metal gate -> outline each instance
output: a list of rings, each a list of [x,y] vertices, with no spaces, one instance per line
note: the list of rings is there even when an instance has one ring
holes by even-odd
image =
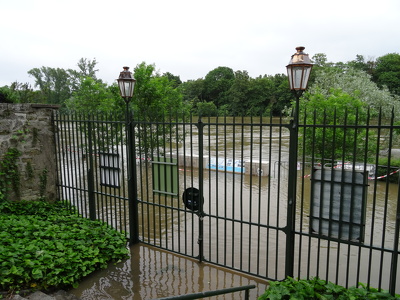
[[[391,150],[395,146],[394,133],[400,126],[376,124],[337,126],[337,136],[341,129],[358,136],[366,132],[370,135],[389,141],[390,145],[375,147],[377,152],[370,163],[355,156],[350,162],[343,154],[342,160],[333,159],[331,147],[319,156],[312,150],[307,150],[307,145],[317,138],[316,131],[329,127],[323,124],[300,125],[296,133],[291,122],[275,117],[260,117],[166,118],[153,123],[139,118],[128,120],[120,116],[70,116],[56,115],[55,119],[59,174],[59,187],[60,199],[68,200],[84,216],[105,221],[116,229],[126,232],[132,242],[140,242],[270,280],[280,280],[288,276],[303,278],[315,276],[346,286],[356,285],[361,282],[393,291],[400,285],[398,275],[400,199],[398,181],[392,182],[399,168],[390,164]],[[352,231],[357,225],[363,237],[359,239],[344,235],[345,229]],[[364,173],[361,184],[355,181],[356,175],[341,176],[355,171]],[[353,214],[344,213],[361,209],[360,220],[353,220]],[[299,152],[292,149],[293,140],[299,138]],[[380,158],[386,155],[389,160],[382,167]],[[361,185],[361,196],[355,191],[357,185]],[[336,185],[327,192],[320,192],[328,187]],[[353,199],[358,199],[361,204],[357,207]],[[370,156],[365,145],[365,157]],[[389,149],[388,153],[382,154],[383,149]],[[340,144],[332,148],[345,148]],[[340,175],[331,176],[329,172]]]

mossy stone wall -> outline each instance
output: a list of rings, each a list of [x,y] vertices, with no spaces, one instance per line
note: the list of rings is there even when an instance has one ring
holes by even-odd
[[[56,183],[57,177],[54,130],[52,119],[53,112],[58,106],[31,104],[10,104],[0,103],[0,160],[11,149],[17,149],[21,154],[18,158],[17,162],[19,177],[19,181],[18,186],[12,189],[9,193],[7,198],[10,200],[32,200],[40,197],[44,197],[49,200],[56,200]]]

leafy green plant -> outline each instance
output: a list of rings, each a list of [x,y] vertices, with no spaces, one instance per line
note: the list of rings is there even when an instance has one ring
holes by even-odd
[[[394,297],[386,291],[368,287],[365,284],[359,283],[358,287],[351,287],[347,289],[331,282],[327,282],[316,277],[308,280],[297,280],[289,277],[283,281],[270,282],[269,286],[265,292],[257,300],[264,300],[269,299],[273,300],[288,299],[349,299],[353,300],[362,299],[400,299],[399,296]]]
[[[373,110],[369,111],[367,106],[360,100],[357,97],[347,94],[340,90],[332,90],[330,95],[327,97],[321,93],[311,95],[306,93],[307,100],[302,101],[300,105],[300,118],[303,123],[307,125],[312,125],[301,130],[300,147],[308,156],[312,153],[317,157],[331,158],[334,160],[350,160],[363,161],[372,157],[376,152],[376,134],[363,128],[357,128],[356,125],[368,124],[369,115],[375,114]]]
[[[61,203],[50,203],[43,201],[22,201],[20,202],[5,202],[0,205],[0,291],[15,291],[27,289],[47,289],[53,287],[76,286],[80,279],[97,269],[106,267],[110,261],[119,261],[128,257],[125,235],[116,231],[100,221],[92,221],[81,217],[65,209]]]

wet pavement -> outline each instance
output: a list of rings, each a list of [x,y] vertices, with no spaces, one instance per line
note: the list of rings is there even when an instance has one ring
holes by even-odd
[[[94,272],[82,281],[78,287],[67,292],[83,300],[101,300],[118,299],[135,300],[154,299],[203,292],[248,285],[253,285],[257,287],[250,290],[250,299],[256,299],[266,290],[267,282],[260,279],[202,262],[179,255],[142,244],[131,246],[131,257],[125,261],[115,264],[111,264],[107,269]],[[211,297],[207,299],[244,299],[245,292],[236,292],[236,293]]]

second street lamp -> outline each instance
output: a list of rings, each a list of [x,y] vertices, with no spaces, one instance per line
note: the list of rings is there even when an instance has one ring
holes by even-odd
[[[130,112],[129,104],[132,98],[136,81],[129,70],[129,67],[125,66],[119,76],[117,80],[121,96],[124,100],[126,105],[126,115],[125,119],[126,125],[126,147],[128,171],[128,189],[129,211],[129,244],[131,245],[139,242],[138,225],[138,213],[137,190],[136,167],[135,161],[136,157],[134,138],[134,127],[132,124],[132,115]]]
[[[285,272],[285,276],[293,277],[294,267],[294,257],[295,253],[294,249],[295,237],[296,198],[297,196],[297,168],[298,146],[298,141],[299,131],[298,127],[299,121],[299,100],[302,94],[307,87],[312,67],[312,64],[307,54],[302,51],[306,48],[304,47],[296,47],[297,52],[291,56],[291,59],[287,67],[288,76],[290,88],[295,95],[296,99],[293,117],[289,124],[290,136],[289,154],[288,187],[287,223],[285,228],[286,240],[286,251]]]

